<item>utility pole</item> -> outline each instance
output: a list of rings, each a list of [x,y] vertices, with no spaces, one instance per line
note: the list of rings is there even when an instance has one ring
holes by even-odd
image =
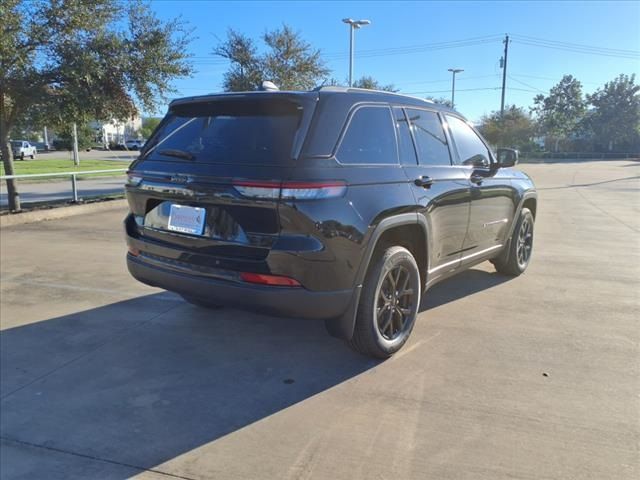
[[[363,19],[361,20],[354,20],[350,18],[347,18],[342,20],[345,23],[349,25],[350,31],[350,45],[349,68],[349,87],[352,87],[353,77],[354,53],[354,38],[355,30],[360,28],[371,23],[370,20]]]
[[[456,74],[464,71],[463,69],[455,68],[449,68],[448,71],[452,73],[452,84],[451,103],[451,105],[452,110],[455,106],[455,78]]]
[[[502,64],[503,72],[502,84],[501,107],[500,114],[502,119],[504,113],[505,99],[506,87],[507,65],[509,38],[507,33],[503,42],[505,46],[504,49],[503,66]]]
[[[79,166],[78,142],[77,137],[77,126],[75,122],[73,124],[73,158],[74,164],[75,166]]]
[[[44,136],[45,150],[48,150],[49,148],[48,133],[47,128],[48,127],[44,126],[44,132],[43,130]]]

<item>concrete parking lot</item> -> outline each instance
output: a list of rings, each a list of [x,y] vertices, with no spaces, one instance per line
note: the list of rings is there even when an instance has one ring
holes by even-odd
[[[381,363],[353,354],[339,341],[326,336],[322,323],[274,318],[232,310],[206,311],[185,303],[176,295],[139,285],[126,272],[121,222],[125,212],[118,210],[1,229],[1,295],[0,476],[4,479],[134,478],[233,479],[640,479],[640,162],[626,160],[523,165],[540,189],[534,256],[529,270],[516,280],[496,274],[488,262],[429,290],[411,340],[396,357]]]

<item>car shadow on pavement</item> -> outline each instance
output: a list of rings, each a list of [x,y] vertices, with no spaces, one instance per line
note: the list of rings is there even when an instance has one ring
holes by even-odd
[[[512,277],[495,272],[488,272],[476,269],[471,269],[462,272],[452,277],[437,284],[428,290],[423,297],[421,304],[420,312],[441,306],[451,302],[491,288],[513,279]]]
[[[342,342],[326,335],[323,322],[283,319],[229,309],[207,310],[190,305],[165,291],[6,330],[0,333],[0,436],[12,448],[3,455],[3,478],[53,478],[44,454],[54,452],[63,458],[55,460],[61,478],[86,478],[86,465],[77,458],[97,460],[100,464],[99,478],[126,478],[137,471],[149,469],[285,409],[374,368],[379,362],[353,353]],[[423,302],[421,310],[434,308],[508,281],[510,277],[471,269],[430,289]]]
[[[84,476],[74,457],[98,459],[104,463],[99,478],[126,478],[122,466],[147,469],[208,443],[337,385],[374,367],[378,362],[353,353],[341,342],[328,336],[322,322],[280,319],[228,309],[211,311],[192,306],[166,293],[145,296],[7,330],[1,333],[0,429],[2,438],[12,446],[37,447],[60,453],[65,465],[63,478],[78,478]],[[3,470],[6,477],[51,478],[36,449],[35,454],[3,455]]]

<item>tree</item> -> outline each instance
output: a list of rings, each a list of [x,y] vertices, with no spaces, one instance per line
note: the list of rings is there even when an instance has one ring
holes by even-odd
[[[535,126],[531,116],[522,108],[511,105],[506,107],[503,117],[499,111],[492,112],[488,115],[481,118],[478,129],[487,140],[493,145],[507,147],[513,147],[524,150],[531,148],[531,144],[532,138],[535,134]]]
[[[370,76],[364,76],[357,80],[353,83],[353,87],[358,88],[377,90],[387,91],[392,92],[398,92],[398,91],[393,84],[382,85],[376,80]]]
[[[231,64],[228,71],[224,75],[223,87],[227,91],[246,91],[257,90],[264,79],[262,60],[257,53],[257,49],[252,40],[248,37],[229,28],[227,35],[227,39],[221,43],[214,49],[213,53],[229,60]]]
[[[52,142],[56,150],[73,150],[73,133],[72,135],[73,126],[67,124],[57,129],[56,133],[58,138]],[[92,146],[95,144],[96,131],[89,126],[87,123],[77,125],[77,133],[78,149],[83,150]]]
[[[162,119],[158,117],[147,117],[142,119],[142,126],[140,130],[141,137],[145,139],[149,139],[151,135]]]
[[[586,106],[582,93],[582,84],[571,75],[565,75],[558,84],[551,88],[548,97],[540,94],[534,98],[534,106],[531,110],[536,116],[538,126],[541,133],[555,139],[555,150],[558,150],[559,141],[568,138],[571,134],[576,133],[579,124],[585,112]]]
[[[452,108],[452,104],[450,99],[447,99],[443,97],[437,97],[427,96],[426,99],[431,101],[435,103],[444,105],[450,108]]]
[[[588,112],[585,121],[585,128],[592,134],[595,144],[602,149],[609,150],[631,149],[640,147],[640,85],[635,84],[635,75],[628,76],[621,73],[617,78],[605,84],[603,88],[587,96],[588,103],[594,108]]]
[[[223,83],[225,91],[249,91],[259,89],[263,81],[268,80],[274,82],[281,90],[305,90],[313,88],[324,80],[330,72],[321,58],[319,50],[312,48],[310,44],[303,40],[299,34],[286,25],[279,29],[267,32],[261,37],[267,49],[264,53],[258,53],[258,49],[252,39],[231,29],[227,32],[227,39],[214,48],[213,53],[231,61],[230,69],[225,73]]]
[[[93,0],[89,2],[70,0],[2,0],[0,8],[0,146],[6,173],[13,174],[13,159],[8,143],[12,129],[26,121],[41,122],[45,117],[49,126],[59,126],[76,122],[81,124],[92,118],[99,120],[124,119],[137,113],[136,103],[151,111],[172,91],[170,84],[174,78],[188,75],[192,72],[186,52],[190,34],[180,19],[163,23],[155,17],[148,4],[140,0]],[[20,203],[15,181],[8,179],[7,184],[10,210],[20,211]]]

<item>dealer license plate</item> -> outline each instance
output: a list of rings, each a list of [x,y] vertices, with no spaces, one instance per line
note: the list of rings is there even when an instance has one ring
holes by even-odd
[[[205,208],[171,204],[168,225],[168,230],[197,235],[202,235],[204,230],[205,220]]]

